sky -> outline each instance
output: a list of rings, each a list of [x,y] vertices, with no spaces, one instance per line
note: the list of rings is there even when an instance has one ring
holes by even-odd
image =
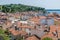
[[[42,7],[46,9],[60,9],[60,5],[58,4],[60,4],[60,0],[0,0],[0,5],[9,4],[22,4],[34,6]]]

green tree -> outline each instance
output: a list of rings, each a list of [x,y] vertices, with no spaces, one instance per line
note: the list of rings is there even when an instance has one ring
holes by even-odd
[[[41,40],[52,40],[52,38],[46,37]]]
[[[18,12],[29,11],[40,11],[44,12],[45,8],[39,7],[30,6],[19,4],[12,4],[8,5],[1,5],[0,8],[2,11],[3,12],[8,13],[6,12],[11,12],[9,13],[14,12]]]

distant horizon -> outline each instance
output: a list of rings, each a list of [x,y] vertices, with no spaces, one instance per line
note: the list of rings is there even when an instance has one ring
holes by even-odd
[[[45,9],[47,10],[51,10],[60,11],[60,9]],[[21,4],[21,5],[32,6],[32,5]],[[2,4],[5,5],[11,5],[9,4]],[[39,6],[35,6],[33,7],[37,7]],[[43,7],[42,6],[42,8],[43,8]]]
[[[47,9],[45,10],[54,11],[60,11],[60,9]]]
[[[46,9],[60,9],[60,5],[58,4],[60,4],[60,0],[27,0],[29,1],[25,0],[0,0],[0,5],[9,4],[21,4],[33,6],[42,7]]]

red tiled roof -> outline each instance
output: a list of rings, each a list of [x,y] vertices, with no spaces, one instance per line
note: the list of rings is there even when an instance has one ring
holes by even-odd
[[[9,30],[13,35],[17,35],[21,34],[22,35],[26,35],[27,33],[26,32],[21,30],[21,31],[14,30],[13,28],[9,29]]]
[[[39,40],[37,37],[33,36],[29,37],[25,40]]]

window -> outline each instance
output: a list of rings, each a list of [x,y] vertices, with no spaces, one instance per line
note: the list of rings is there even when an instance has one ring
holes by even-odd
[[[31,30],[30,27],[29,30]]]
[[[22,30],[22,28],[19,28],[19,30]]]
[[[32,33],[29,33],[29,37],[31,34]]]

